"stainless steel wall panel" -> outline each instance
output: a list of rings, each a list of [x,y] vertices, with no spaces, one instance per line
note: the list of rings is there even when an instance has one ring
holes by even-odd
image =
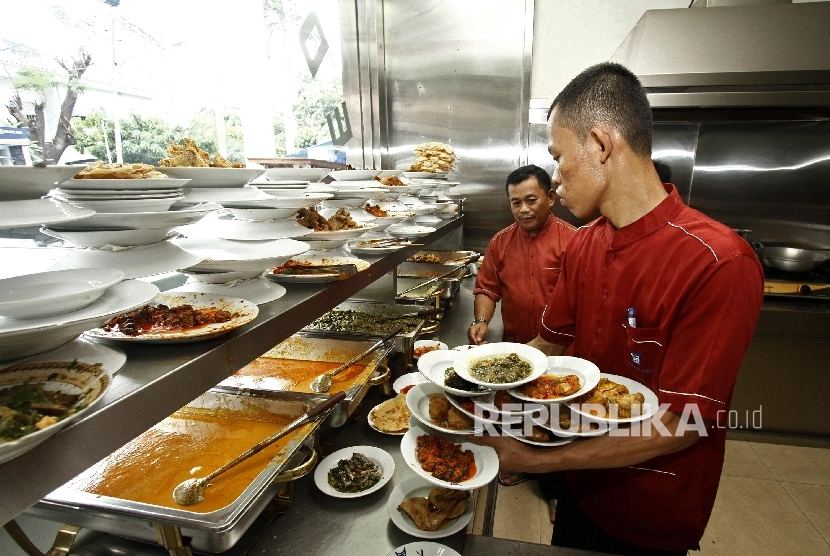
[[[818,249],[830,249],[830,122],[781,121],[777,122],[714,122],[701,124],[690,205],[731,227],[752,229],[751,241]]]
[[[504,192],[504,181],[507,175],[526,160],[528,92],[530,69],[527,47],[532,25],[527,27],[528,13],[532,19],[532,0],[424,1],[414,4],[405,0],[384,0],[384,13],[389,159],[390,168],[406,168],[415,161],[414,147],[422,142],[437,141],[451,144],[458,154],[457,177],[461,183],[456,193],[465,197],[465,246],[472,249],[482,250],[495,232],[513,221]]]
[[[685,202],[689,205],[692,186],[692,180],[699,129],[699,124],[695,123],[673,122],[655,122],[653,126],[653,135],[652,158],[657,159],[667,164],[671,169],[671,181],[677,188],[679,193]]]

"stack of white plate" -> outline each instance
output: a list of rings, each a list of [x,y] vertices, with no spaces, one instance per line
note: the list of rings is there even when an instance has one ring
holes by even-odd
[[[183,186],[191,180],[185,179],[163,179],[76,179],[68,180],[59,187],[48,194],[53,197],[67,202],[75,206],[102,212],[115,212],[126,213],[167,211],[174,203],[183,199]]]

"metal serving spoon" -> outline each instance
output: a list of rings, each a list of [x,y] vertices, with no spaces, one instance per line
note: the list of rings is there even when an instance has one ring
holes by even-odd
[[[354,357],[333,371],[321,374],[316,378],[312,382],[310,386],[313,391],[317,393],[325,393],[330,389],[332,382],[332,377],[338,374],[380,347],[388,340],[394,337],[403,330],[403,326],[399,326],[374,344],[364,352]]]
[[[177,485],[173,491],[173,499],[180,505],[187,506],[199,503],[204,499],[204,490],[213,479],[272,444],[280,438],[311,421],[347,397],[345,392],[339,392],[287,425],[277,432],[261,441],[251,448],[208,475],[198,479],[188,479]]]

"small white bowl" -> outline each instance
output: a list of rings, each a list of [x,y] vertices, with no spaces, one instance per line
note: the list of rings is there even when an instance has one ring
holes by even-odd
[[[328,173],[333,178],[338,181],[370,180],[378,174],[379,170],[334,170]]]
[[[73,269],[69,270],[50,271],[14,277],[0,280],[0,316],[12,319],[33,319],[66,313],[86,307],[99,298],[108,288],[124,279],[124,272],[113,269]]]
[[[454,369],[459,376],[475,384],[497,390],[504,389],[512,389],[531,381],[537,378],[546,372],[548,365],[548,360],[543,352],[525,344],[506,342],[500,342],[480,345],[463,352],[454,360]],[[502,383],[494,383],[486,382],[471,375],[470,370],[479,360],[497,357],[505,357],[514,352],[524,361],[529,363],[532,367],[531,372],[525,377],[517,381]]]

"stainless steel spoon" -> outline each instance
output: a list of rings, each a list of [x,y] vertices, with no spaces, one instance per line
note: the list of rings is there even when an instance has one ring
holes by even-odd
[[[313,391],[319,393],[325,393],[330,389],[332,382],[332,377],[338,374],[380,347],[388,340],[394,337],[403,330],[403,326],[399,326],[362,353],[354,357],[333,371],[321,374],[316,378],[312,382],[310,386]]]
[[[345,392],[339,392],[287,425],[277,432],[261,441],[251,448],[208,475],[198,479],[188,479],[177,485],[173,491],[173,499],[180,505],[187,506],[199,503],[204,499],[204,492],[210,481],[236,465],[252,456],[270,445],[287,434],[313,420],[318,416],[347,397]]]

